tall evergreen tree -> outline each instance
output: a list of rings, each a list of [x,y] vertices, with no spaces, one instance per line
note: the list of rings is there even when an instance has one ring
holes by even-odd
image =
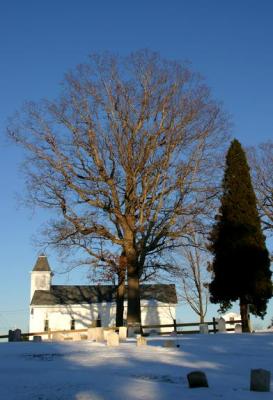
[[[223,191],[219,216],[210,236],[211,243],[210,248],[214,256],[212,264],[213,279],[210,285],[211,302],[220,304],[222,312],[231,307],[231,302],[239,300],[243,332],[249,332],[248,311],[263,318],[266,312],[267,302],[272,296],[272,287],[269,255],[265,243],[265,239],[261,229],[261,224],[256,205],[256,199],[252,184],[246,157],[239,141],[233,140],[227,154],[225,174],[223,181]]]

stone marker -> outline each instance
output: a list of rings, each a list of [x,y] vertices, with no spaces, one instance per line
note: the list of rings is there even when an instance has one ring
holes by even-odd
[[[236,324],[234,330],[235,333],[242,333],[242,325],[240,324]]]
[[[187,373],[187,377],[190,389],[191,388],[208,387],[208,383],[207,378],[204,372],[200,371],[194,371],[188,374]]]
[[[58,332],[52,332],[52,340],[55,341],[60,341],[64,340],[64,335],[62,333]]]
[[[42,336],[40,336],[36,335],[38,336],[33,336],[33,342],[42,342]]]
[[[142,336],[138,336],[137,339],[137,343],[136,341],[137,346],[146,346],[147,344],[147,340],[146,338]]]
[[[208,325],[209,324],[203,323],[202,324],[201,323],[199,327],[200,333],[201,334],[209,334],[209,330]]]
[[[105,341],[107,341],[107,338],[110,333],[113,332],[112,330],[108,328],[104,328],[103,331],[103,336]]]
[[[91,327],[89,328],[88,328],[87,332],[87,336],[88,340],[95,340],[95,332],[96,328],[92,327]]]
[[[22,340],[21,334],[21,330],[19,329],[15,329],[13,333],[14,337],[13,335],[13,341],[18,342]]]
[[[218,321],[217,327],[218,331],[219,332],[221,333],[226,332],[226,323],[225,319],[221,317]]]
[[[122,340],[126,340],[127,338],[127,327],[121,326],[123,327],[119,327],[119,339]]]
[[[13,330],[9,330],[8,335],[8,342],[13,342],[14,340],[14,331]]]
[[[250,390],[253,391],[266,392],[270,392],[270,371],[262,369],[253,369],[251,370],[250,383]]]
[[[107,336],[107,346],[119,346],[119,336],[118,334],[114,332],[110,332]]]
[[[95,341],[98,342],[103,342],[104,340],[104,329],[102,327],[93,328],[95,329],[94,333],[95,331]]]
[[[175,341],[171,340],[165,340],[163,346],[169,348],[175,348],[176,346],[176,345]]]

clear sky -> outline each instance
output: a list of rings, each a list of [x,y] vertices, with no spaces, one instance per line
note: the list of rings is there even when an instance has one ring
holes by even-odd
[[[239,139],[243,145],[254,145],[273,137],[273,2],[269,0],[206,0],[140,0],[136,1],[122,0],[46,0],[10,0],[0,2],[0,127],[1,131],[0,150],[0,180],[2,189],[0,213],[1,228],[0,233],[1,250],[0,259],[1,276],[0,291],[0,331],[5,331],[14,325],[27,329],[29,294],[29,273],[35,262],[39,250],[32,244],[32,237],[38,235],[40,227],[47,217],[44,212],[38,210],[34,213],[18,205],[16,194],[23,190],[23,182],[19,167],[22,156],[20,150],[8,144],[5,135],[6,119],[26,100],[37,100],[44,97],[53,97],[59,92],[59,84],[65,72],[86,59],[89,53],[107,50],[125,54],[143,47],[158,51],[165,57],[173,59],[190,60],[194,69],[204,75],[216,98],[222,101],[227,112],[231,115],[233,122],[231,134]],[[84,272],[71,276],[56,276],[55,283],[75,283],[84,282]],[[178,316],[184,320],[195,319],[182,307]],[[51,252],[49,258],[52,267],[57,267],[57,260]],[[267,320],[273,316],[273,311],[271,306]],[[216,313],[213,307],[211,314]]]

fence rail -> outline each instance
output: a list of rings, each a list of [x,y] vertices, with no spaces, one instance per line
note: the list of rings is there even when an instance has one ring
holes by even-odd
[[[200,327],[201,323],[200,322],[192,323],[177,323],[175,319],[173,324],[153,325],[141,325],[141,329],[142,333],[145,333],[144,330],[147,329],[173,328],[172,333],[174,331],[178,334],[195,334],[199,333],[199,329],[193,330],[180,330],[177,328],[196,327]],[[217,324],[218,324],[216,318],[212,318],[214,319],[211,321],[206,321],[202,324],[205,324],[209,326],[213,326],[213,328],[208,330],[211,333],[215,333],[218,331]],[[226,331],[230,331],[230,332],[235,330],[235,324],[240,324],[243,322],[240,320],[234,320],[232,321],[226,321],[226,324],[232,325],[234,326],[230,328],[226,328]],[[170,334],[171,332],[160,332],[159,334],[163,335],[166,334]]]
[[[200,332],[199,329],[191,330],[179,330],[179,328],[196,327],[200,327],[200,322],[192,323],[178,323],[174,320],[173,324],[161,324],[141,325],[140,328],[142,334],[145,334],[145,330],[150,329],[172,328],[171,332],[158,332],[158,334],[163,335],[169,334],[175,332],[178,334],[196,334]],[[59,333],[63,334],[80,333],[86,333],[89,328],[81,328],[83,329],[67,330],[59,330],[53,331],[49,329],[48,331],[36,332],[31,332],[21,333],[21,337],[25,338],[33,336],[41,336],[45,335],[50,338],[52,334]],[[217,333],[218,329],[217,328],[217,321],[214,317],[213,320],[204,322],[207,326],[212,326],[212,329],[209,329],[209,333]],[[234,326],[231,328],[226,328],[226,331],[235,331],[234,325],[243,323],[241,320],[235,320],[233,321],[226,321],[226,324]],[[10,335],[0,335],[0,339],[8,339]],[[118,327],[105,327],[104,329],[118,330]]]

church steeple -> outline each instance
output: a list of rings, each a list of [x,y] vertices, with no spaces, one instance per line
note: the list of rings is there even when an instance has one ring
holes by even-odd
[[[47,271],[51,272],[51,271],[46,255],[45,255],[42,253],[38,258],[35,265],[33,269],[33,271]]]
[[[49,291],[51,287],[51,281],[53,274],[49,265],[46,255],[42,254],[38,257],[38,258],[33,269],[31,273],[31,291],[30,300],[32,300],[33,295],[36,290],[42,290]]]

